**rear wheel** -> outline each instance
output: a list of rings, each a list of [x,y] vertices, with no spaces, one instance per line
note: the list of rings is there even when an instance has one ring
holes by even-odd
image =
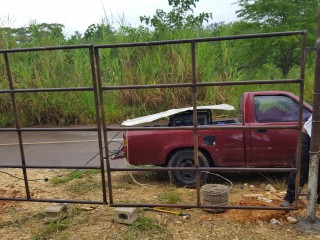
[[[173,155],[169,161],[168,167],[195,167],[194,152],[193,150],[180,150]],[[195,171],[192,170],[188,171],[182,171],[176,170],[178,171],[169,171],[170,178],[172,179],[175,184],[179,186],[194,187],[196,186],[196,176]],[[200,152],[199,153],[199,166],[202,167],[209,167],[209,163],[206,157]],[[200,172],[200,185],[204,184],[208,178],[209,174],[208,172]]]

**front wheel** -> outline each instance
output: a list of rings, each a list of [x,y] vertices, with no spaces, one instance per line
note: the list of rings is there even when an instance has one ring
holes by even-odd
[[[170,158],[169,162],[168,167],[195,167],[194,152],[193,150],[181,150],[177,152]],[[192,170],[188,171],[181,171],[178,170],[174,171],[169,171],[169,175],[175,184],[179,186],[194,187],[196,186],[196,176],[195,171]],[[199,166],[202,167],[209,167],[209,163],[206,157],[200,152],[199,153]],[[200,185],[204,184],[208,178],[209,174],[208,172],[200,172]]]

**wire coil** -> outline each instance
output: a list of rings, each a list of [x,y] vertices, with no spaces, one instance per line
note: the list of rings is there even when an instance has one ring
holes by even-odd
[[[204,206],[206,205],[227,206],[229,202],[229,187],[221,184],[205,184],[207,185],[203,185],[201,190],[203,198],[202,202]],[[219,213],[227,211],[225,210],[227,209],[222,209],[204,208],[204,210],[213,213]]]

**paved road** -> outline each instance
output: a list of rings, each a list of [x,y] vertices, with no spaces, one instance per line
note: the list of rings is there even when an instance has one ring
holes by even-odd
[[[22,132],[26,165],[58,166],[99,166],[100,164],[98,138],[98,134],[95,132],[82,131],[46,132],[35,131],[37,132]],[[0,132],[0,165],[21,165],[21,157],[18,142],[17,132]],[[110,150],[118,150],[122,141],[122,132],[108,132],[108,141],[113,140],[109,145]],[[110,161],[112,167],[121,167],[125,166],[125,159],[116,160]]]

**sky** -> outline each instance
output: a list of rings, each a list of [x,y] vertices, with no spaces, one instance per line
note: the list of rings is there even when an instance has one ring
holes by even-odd
[[[38,0],[5,0],[1,2],[0,13],[0,27],[10,27],[14,28],[21,27],[27,27],[31,23],[59,23],[65,25],[64,32],[65,35],[72,35],[76,30],[82,34],[85,32],[89,25],[102,23],[103,19],[107,18],[109,23],[116,27],[119,22],[123,22],[134,27],[138,26],[140,22],[139,17],[144,15],[149,16],[153,16],[157,9],[162,9],[167,12],[171,9],[168,4],[168,0],[80,0],[56,0],[52,1]],[[196,5],[195,12],[195,16],[202,12],[207,12],[212,13],[213,17],[212,22],[231,22],[236,20],[236,16],[235,11],[239,8],[233,3],[237,0],[200,0]]]

